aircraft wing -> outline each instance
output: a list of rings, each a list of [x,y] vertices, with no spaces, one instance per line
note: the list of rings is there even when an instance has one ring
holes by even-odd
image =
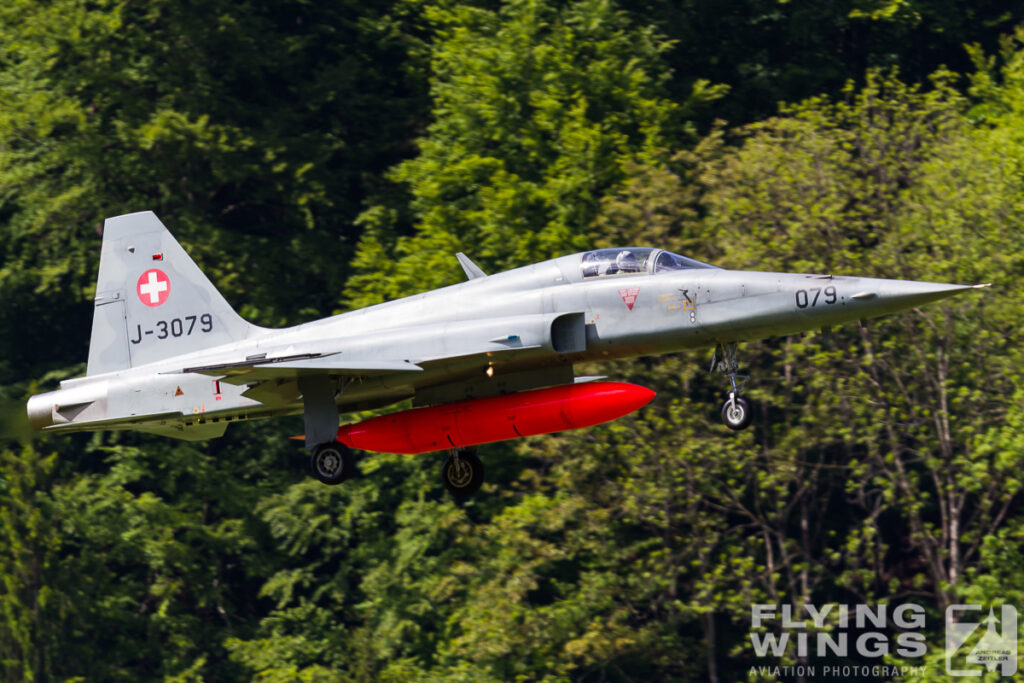
[[[181,372],[202,374],[218,378],[227,384],[242,385],[274,380],[295,379],[303,375],[328,374],[326,375],[375,376],[386,374],[423,371],[421,367],[407,360],[343,360],[337,357],[340,354],[330,354],[323,356],[312,356],[307,355],[268,359],[252,359],[240,362],[224,363],[184,368]]]
[[[508,360],[521,356],[534,356],[546,349],[561,353],[573,353],[585,348],[584,316],[582,312],[558,313],[505,317],[481,320],[451,321],[440,324],[388,329],[377,333],[346,337],[334,347],[273,349],[244,359],[222,357],[205,364],[182,368],[177,372],[203,374],[227,384],[247,387],[242,396],[271,406],[291,404],[300,398],[299,380],[314,376],[357,379],[364,396],[354,389],[347,392],[368,400],[409,395],[413,388],[460,381],[474,367],[481,369],[497,358]]]

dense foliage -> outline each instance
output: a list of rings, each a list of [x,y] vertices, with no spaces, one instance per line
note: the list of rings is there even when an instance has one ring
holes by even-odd
[[[1024,31],[1019,3],[904,0],[685,2],[397,0],[393,2],[8,0],[0,9],[0,389],[5,433],[0,456],[0,670],[5,680],[754,680],[750,667],[799,660],[755,657],[749,638],[751,605],[916,601],[928,608],[929,678],[942,679],[942,612],[962,600],[1024,605],[1020,463],[1024,446],[1024,363],[1019,344],[1024,295],[1018,227],[1024,219]],[[994,283],[992,291],[890,318],[740,347],[758,409],[752,430],[728,434],[715,415],[721,389],[700,352],[579,369],[652,386],[660,397],[638,414],[601,427],[487,447],[488,482],[475,500],[457,505],[441,489],[436,456],[366,455],[358,478],[334,488],[310,481],[291,435],[302,430],[300,420],[235,425],[221,440],[191,445],[127,432],[53,438],[26,434],[20,417],[26,396],[84,370],[103,217],[154,209],[242,314],[263,326],[292,324],[460,280],[453,251],[466,251],[490,272],[593,246],[646,242],[734,268]]]

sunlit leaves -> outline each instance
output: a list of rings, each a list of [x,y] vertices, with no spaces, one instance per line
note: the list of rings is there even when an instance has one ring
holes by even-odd
[[[394,215],[374,206],[362,217],[369,230],[356,257],[361,273],[348,283],[354,306],[395,297],[397,292],[420,291],[451,282],[459,273],[451,260],[437,262],[455,249],[468,252],[488,269],[511,267],[590,246],[588,231],[599,212],[600,200],[626,179],[628,163],[659,163],[668,140],[685,130],[679,105],[664,97],[665,72],[659,58],[669,44],[652,30],[636,26],[608,0],[583,0],[558,8],[537,2],[511,2],[496,11],[460,5],[428,11],[438,34],[431,54],[434,119],[418,143],[420,154],[395,168],[392,179],[410,188],[416,231],[412,237],[395,234]],[[702,82],[694,90],[692,100],[711,101],[723,91]],[[382,280],[375,265],[381,252],[397,261]]]

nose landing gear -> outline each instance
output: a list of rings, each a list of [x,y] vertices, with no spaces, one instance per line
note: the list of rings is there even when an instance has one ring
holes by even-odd
[[[749,402],[740,396],[749,380],[749,376],[738,374],[738,362],[736,358],[736,352],[737,348],[735,343],[717,345],[714,352],[711,365],[711,372],[718,371],[730,380],[731,389],[728,393],[728,397],[721,409],[721,413],[724,424],[732,430],[741,430],[750,425],[752,418],[752,410]]]
[[[736,430],[741,430],[749,426],[752,418],[752,412],[749,403],[746,399],[736,396],[734,392],[730,392],[729,397],[725,402],[722,407],[721,413],[724,424],[731,429]]]

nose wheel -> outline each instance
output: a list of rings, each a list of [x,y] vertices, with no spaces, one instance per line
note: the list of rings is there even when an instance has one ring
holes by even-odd
[[[752,411],[750,403],[740,396],[749,380],[749,376],[738,374],[738,362],[736,358],[736,343],[716,345],[711,364],[711,372],[718,371],[730,380],[731,388],[721,410],[722,420],[727,427],[733,430],[741,430],[750,425],[752,418]]]
[[[454,449],[444,461],[442,468],[442,479],[445,486],[451,494],[457,497],[466,497],[476,492],[482,485],[484,478],[484,467],[474,448]]]
[[[722,406],[721,414],[724,424],[731,429],[736,430],[741,430],[749,426],[752,418],[752,413],[749,402],[745,399],[737,396],[730,392],[730,396]]]
[[[339,484],[352,476],[355,470],[355,458],[353,452],[347,447],[339,442],[330,442],[317,445],[309,459],[309,463],[311,474],[324,484],[333,485]]]

